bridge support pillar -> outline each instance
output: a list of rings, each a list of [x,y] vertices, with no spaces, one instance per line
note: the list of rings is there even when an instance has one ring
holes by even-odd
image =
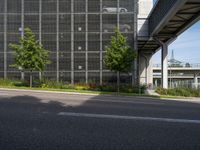
[[[168,89],[168,44],[167,44],[163,42],[159,39],[158,38],[154,38],[160,45],[162,49],[161,50],[161,65],[162,63],[161,68],[161,74],[162,78],[161,79],[162,87],[166,89]]]
[[[198,74],[195,73],[194,76],[194,88],[197,89],[198,89]]]
[[[153,69],[152,65],[153,67],[152,58],[153,54],[151,53],[144,53],[140,52],[139,55],[139,70],[140,84],[142,85],[146,85],[150,87],[148,88],[151,88],[153,84]]]

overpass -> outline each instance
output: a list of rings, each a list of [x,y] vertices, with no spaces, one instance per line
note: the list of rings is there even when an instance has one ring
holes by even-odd
[[[148,17],[143,24],[139,26],[138,33],[138,42],[139,60],[138,58],[139,64],[139,71],[140,83],[145,84],[152,84],[153,80],[152,60],[152,55],[156,52],[161,48],[162,53],[161,58],[161,68],[162,84],[163,88],[168,88],[168,45],[174,41],[179,35],[189,28],[195,23],[200,20],[200,0],[158,0],[151,11]],[[142,34],[142,33],[148,25],[148,34]]]
[[[176,67],[172,67],[168,66],[168,72],[169,76],[168,77],[168,81],[170,81],[170,85],[173,79],[178,80],[189,80],[193,81],[192,83],[196,86],[200,85],[199,84],[200,74],[200,64],[195,64],[188,66]],[[155,82],[156,85],[157,83],[157,81],[161,79],[161,66],[159,65],[154,65],[153,68],[153,78]]]

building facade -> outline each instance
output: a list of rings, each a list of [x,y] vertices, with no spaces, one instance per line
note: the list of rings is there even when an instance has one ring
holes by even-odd
[[[10,65],[14,63],[12,50],[8,47],[9,43],[14,43],[19,41],[20,37],[23,37],[24,33],[24,28],[28,27],[32,29],[40,43],[48,50],[50,51],[51,64],[46,66],[44,74],[45,78],[72,83],[83,82],[87,83],[91,82],[100,83],[111,83],[117,80],[116,74],[108,70],[105,66],[103,60],[105,53],[105,49],[109,42],[111,37],[114,33],[115,28],[118,27],[122,33],[126,36],[129,43],[133,49],[137,49],[137,30],[138,0],[0,0],[0,77],[9,78],[21,78],[22,74],[19,70],[11,67]],[[132,73],[123,75],[122,76],[122,82],[132,83]],[[34,74],[35,78],[39,78],[41,73],[35,72]],[[25,78],[29,74],[25,72]]]

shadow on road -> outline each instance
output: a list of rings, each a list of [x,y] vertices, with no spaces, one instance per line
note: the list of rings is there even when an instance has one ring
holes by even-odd
[[[194,125],[166,123],[134,121],[127,120],[107,119],[88,118],[64,116],[59,116],[59,112],[67,112],[116,115],[127,116],[139,116],[158,117],[177,118],[200,119],[199,115],[200,111],[200,104],[195,103],[164,100],[160,100],[141,98],[114,96],[90,96],[58,94],[37,94],[35,95],[28,94],[10,97],[0,97],[0,149],[5,150],[25,149],[36,150],[44,149],[53,150],[61,150],[65,149],[76,150],[97,150],[112,150],[121,149],[125,150],[142,149],[172,149],[184,149],[183,147],[190,149],[200,148],[199,140],[200,134],[200,128],[198,125]]]
[[[106,96],[102,95],[96,96],[76,95],[58,94],[49,94],[45,95],[45,94],[41,94],[29,95],[25,95],[27,94],[17,96],[9,97],[0,97],[0,112],[4,111],[7,113],[12,113],[16,112],[35,114],[46,115],[49,113],[57,115],[57,113],[62,112],[74,112],[102,114],[130,115],[134,115],[154,117],[168,117],[177,118],[188,117],[194,119],[200,119],[198,114],[200,111],[200,103],[189,102],[166,100],[160,100],[152,98],[127,97],[119,96]]]

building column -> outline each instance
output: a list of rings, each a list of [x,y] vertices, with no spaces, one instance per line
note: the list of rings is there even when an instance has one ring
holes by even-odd
[[[21,34],[21,38],[24,38],[24,0],[21,0],[21,26],[20,30]],[[21,72],[21,80],[24,80],[25,76],[24,72],[24,68],[20,68]]]
[[[167,44],[163,42],[159,39],[155,37],[154,39],[160,44],[161,48],[161,74],[162,78],[161,79],[162,87],[166,89],[168,89],[168,46]]]
[[[42,0],[39,0],[39,44],[42,45]],[[41,82],[42,78],[42,72],[39,72],[39,79]]]
[[[4,79],[8,78],[7,77],[7,16],[8,18],[7,13],[7,0],[5,0],[4,3],[4,10],[5,8],[4,13]]]
[[[86,6],[85,10],[86,8],[85,22],[85,52],[86,50],[85,55],[85,83],[88,84],[88,0],[86,0],[86,4],[85,8]]]
[[[60,22],[59,15],[59,0],[57,0],[56,3],[56,8],[57,6],[56,11],[56,81],[59,82],[60,78],[59,80],[60,74],[60,73],[59,70],[60,72],[59,65],[60,65],[59,60],[60,60],[59,55],[59,20]]]
[[[71,1],[71,83],[73,86],[74,82],[74,3],[75,2]]]
[[[140,84],[142,85],[146,85],[151,86],[148,88],[151,88],[153,84],[153,67],[152,58],[153,54],[151,53],[139,53],[139,72]]]
[[[102,0],[100,0],[100,85],[104,84],[103,83],[103,32],[102,34],[103,30],[103,20],[102,22],[103,18],[102,9],[103,9],[102,2]]]
[[[133,61],[132,76],[132,86],[137,85],[141,84],[140,83],[139,74],[139,59],[137,58],[136,57],[134,61]],[[136,53],[140,53],[138,51],[138,15],[137,11],[134,11],[134,31],[133,35],[134,41],[134,50]],[[134,10],[138,10],[138,1],[135,1],[134,4]]]

